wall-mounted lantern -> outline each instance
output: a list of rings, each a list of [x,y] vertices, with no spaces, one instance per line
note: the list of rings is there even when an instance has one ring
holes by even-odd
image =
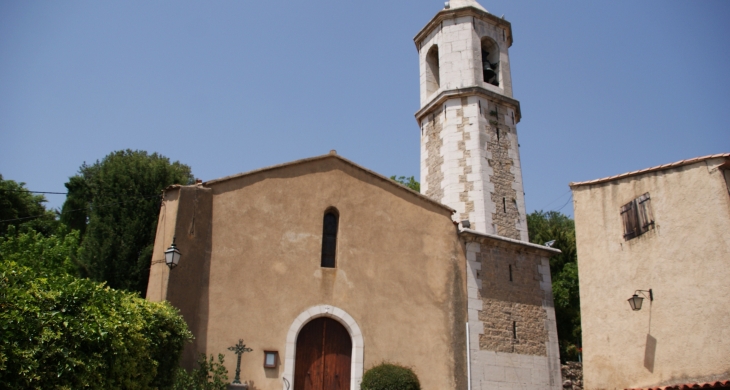
[[[180,251],[177,248],[175,242],[175,237],[173,237],[173,241],[171,245],[165,252],[165,262],[168,266],[171,269],[177,266],[179,262],[181,255]]]
[[[276,368],[278,364],[278,351],[264,351],[264,368]]]
[[[653,295],[652,288],[648,290],[636,290],[632,297],[628,299],[628,301],[633,311],[637,311],[641,309],[643,301],[646,296],[645,292],[648,293],[648,298],[653,302]],[[642,297],[637,294],[641,292]]]

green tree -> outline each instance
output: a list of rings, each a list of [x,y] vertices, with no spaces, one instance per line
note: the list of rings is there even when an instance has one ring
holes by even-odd
[[[185,322],[175,308],[164,302],[160,303],[150,302],[138,297],[134,293],[114,290],[101,284],[67,275],[57,275],[41,273],[10,261],[1,261],[0,266],[0,381],[6,389],[159,389],[172,387],[180,356],[185,343],[192,338]]]
[[[54,212],[46,209],[44,203],[47,201],[43,195],[35,195],[28,190],[23,182],[18,183],[12,180],[4,180],[0,173],[0,236],[6,235],[9,226],[17,226],[21,232],[28,228],[32,229],[46,235],[52,234],[58,227],[58,223]]]
[[[575,231],[575,225],[573,220],[567,216],[557,211],[535,211],[527,216],[528,229],[531,242],[542,245],[554,240],[552,247],[561,250],[562,254],[554,256],[550,259],[553,292],[561,357],[563,361],[577,361],[581,340],[580,304]]]
[[[420,193],[420,182],[416,181],[414,176],[409,177],[401,176],[397,177],[394,175],[389,178],[391,179],[406,187],[407,187],[412,190]]]
[[[191,184],[193,180],[190,167],[179,162],[171,162],[166,157],[141,151],[124,150],[114,152],[92,165],[82,164],[78,175],[71,177],[66,185],[69,190],[68,198],[62,210],[62,220],[84,232],[83,226],[88,221],[83,235],[79,259],[83,274],[97,281],[103,281],[113,288],[139,292],[145,296],[162,190],[171,184]]]
[[[66,232],[62,227],[54,234],[46,236],[31,229],[18,233],[15,226],[9,226],[7,237],[0,237],[0,262],[14,262],[19,265],[28,267],[37,271],[52,274],[63,274],[76,275],[78,271],[77,256],[79,245],[79,231]]]
[[[76,176],[70,177],[68,182],[64,184],[67,189],[67,196],[60,213],[60,222],[73,230],[79,231],[82,237],[85,232],[90,211],[91,195],[89,189],[88,182],[93,175],[93,169],[83,164],[81,170],[83,172],[82,176]]]

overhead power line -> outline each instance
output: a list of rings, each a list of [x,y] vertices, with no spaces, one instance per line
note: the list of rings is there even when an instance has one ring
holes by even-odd
[[[557,210],[555,211],[559,211],[561,210],[571,201],[573,197],[572,194],[571,195],[567,202]]]
[[[93,209],[97,209],[115,205],[127,203],[133,201],[131,200],[121,202],[109,203],[101,205],[92,205],[88,207],[70,210],[60,212],[59,215],[64,213],[68,213]],[[0,220],[0,223],[18,221],[31,219],[46,216],[46,214],[40,214],[40,215],[11,219],[4,220]],[[154,197],[160,197],[161,194],[152,195],[143,197],[137,197],[133,199],[137,199],[136,200],[153,198]]]
[[[545,209],[549,206],[553,204],[561,199],[567,194],[572,191],[569,188],[567,191],[562,194],[558,197],[551,201],[542,208],[539,210],[543,210]]]
[[[13,192],[22,192],[29,193],[48,194],[66,195],[69,193],[65,192],[54,192],[40,191],[22,190],[2,189],[0,189],[0,191]]]

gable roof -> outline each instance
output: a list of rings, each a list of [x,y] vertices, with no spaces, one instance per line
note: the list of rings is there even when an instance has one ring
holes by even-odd
[[[207,181],[202,183],[202,186],[206,187],[227,181],[243,177],[251,176],[259,173],[276,170],[283,169],[294,166],[303,164],[320,162],[329,159],[335,159],[367,174],[383,181],[396,188],[417,197],[421,200],[429,203],[452,213],[457,211],[420,193],[412,190],[398,183],[391,179],[366,168],[340,156],[333,150],[328,154],[297,160],[290,162],[275,165],[254,170]]]
[[[572,188],[585,185],[598,184],[612,181],[628,177],[640,175],[646,173],[660,171],[678,167],[716,158],[730,158],[730,153],[719,153],[721,154],[716,154],[704,156],[683,160],[676,162],[652,167],[603,178],[580,182],[572,182],[568,185]]]

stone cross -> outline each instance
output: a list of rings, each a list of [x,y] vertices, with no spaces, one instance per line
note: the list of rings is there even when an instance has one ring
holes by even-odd
[[[234,380],[231,384],[241,384],[240,379],[240,371],[241,357],[243,353],[247,352],[251,352],[252,350],[251,348],[247,348],[242,339],[239,339],[239,343],[227,349],[233,351],[237,356],[238,354],[237,361],[236,374]]]

